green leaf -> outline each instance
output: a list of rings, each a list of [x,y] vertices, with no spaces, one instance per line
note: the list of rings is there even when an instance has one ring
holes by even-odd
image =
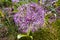
[[[21,39],[23,37],[28,37],[32,39],[33,40],[33,37],[31,36],[20,34],[18,36],[17,34],[17,39]]]
[[[58,0],[56,4],[58,5],[56,6],[60,6],[60,0]]]
[[[29,37],[33,40],[33,37],[31,36]]]
[[[28,36],[26,35],[19,34],[18,36],[17,34],[17,39],[19,39],[23,37],[24,37]]]
[[[32,0],[33,2],[38,3],[38,0]]]

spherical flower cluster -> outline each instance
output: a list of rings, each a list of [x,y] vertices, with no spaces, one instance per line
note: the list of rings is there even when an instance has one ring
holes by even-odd
[[[28,3],[30,4],[21,5],[23,6],[18,7],[18,11],[14,16],[14,20],[17,26],[18,24],[19,28],[19,31],[25,33],[29,32],[27,31],[29,30],[33,32],[36,32],[34,31],[38,30],[38,28],[42,26],[44,23],[44,16],[45,12],[43,8],[44,7],[42,7],[37,4],[33,3]]]

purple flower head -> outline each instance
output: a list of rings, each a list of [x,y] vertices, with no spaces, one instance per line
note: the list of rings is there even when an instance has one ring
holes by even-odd
[[[51,14],[48,20],[48,21],[50,24],[56,21],[56,16],[53,14]]]
[[[27,31],[29,30],[33,32],[36,32],[34,31],[38,30],[38,28],[42,26],[44,23],[44,16],[45,12],[43,8],[44,7],[38,6],[40,5],[33,3],[29,3],[31,4],[26,4],[19,7],[18,6],[18,11],[14,16],[14,20],[17,26],[18,24],[19,28],[19,31],[25,33],[29,32]]]
[[[50,0],[51,3],[57,2],[59,0]]]
[[[19,0],[12,0],[12,2],[19,2]]]
[[[56,8],[56,12],[59,14],[60,14],[60,6]]]
[[[43,0],[40,2],[46,6],[50,6],[54,3],[58,1],[59,0]]]

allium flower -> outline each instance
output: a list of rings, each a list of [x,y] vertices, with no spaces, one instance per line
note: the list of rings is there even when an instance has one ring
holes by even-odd
[[[56,8],[57,16],[58,14],[57,18],[60,18],[60,6]]]
[[[59,1],[57,0],[42,0],[42,2],[40,2],[46,6],[51,6],[53,3]]]
[[[43,8],[44,7],[38,6],[40,5],[33,3],[29,3],[31,4],[26,4],[19,7],[18,6],[18,11],[14,16],[14,20],[17,26],[18,24],[20,32],[24,32],[22,33],[26,32],[24,33],[28,32],[29,29],[30,31],[34,32],[40,27],[44,24],[44,16],[45,12]]]
[[[4,7],[4,12],[5,12],[8,13],[6,12],[10,13],[12,9],[7,7],[5,9]]]
[[[56,21],[56,15],[55,17],[56,13],[55,15],[52,14],[49,19],[48,21],[50,24]]]
[[[6,37],[6,36],[8,32],[8,28],[6,26],[2,26],[0,29],[0,38],[1,38],[4,37],[2,38]]]
[[[19,2],[19,0],[12,0],[12,2]]]
[[[60,14],[60,6],[56,8],[56,12]]]
[[[13,16],[14,12],[13,11],[14,9],[10,7],[7,7],[3,9],[3,12],[6,13],[6,16],[11,17]]]

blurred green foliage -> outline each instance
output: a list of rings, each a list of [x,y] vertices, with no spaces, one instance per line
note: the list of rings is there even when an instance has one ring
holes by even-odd
[[[57,4],[55,5],[60,6],[60,0],[58,0]]]
[[[60,40],[60,19],[57,19],[55,23],[52,23],[49,27],[49,25],[43,28],[39,29],[39,31],[34,33],[33,36],[34,40]]]
[[[11,0],[0,0],[0,7],[5,7],[13,5],[12,4]]]

